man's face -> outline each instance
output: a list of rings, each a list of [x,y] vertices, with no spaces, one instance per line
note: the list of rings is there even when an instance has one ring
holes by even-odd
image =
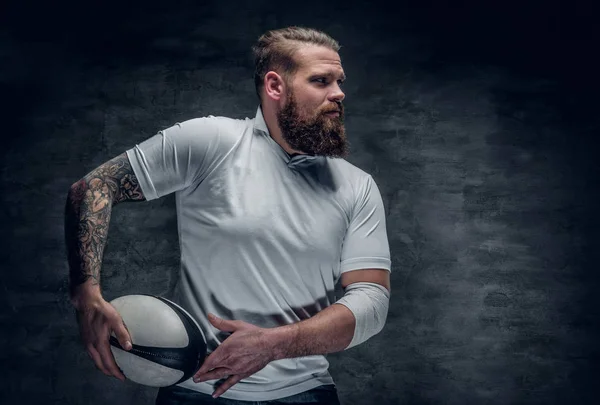
[[[341,158],[347,157],[349,153],[348,141],[345,134],[344,119],[344,109],[342,102],[344,94],[339,86],[345,77],[339,56],[336,52],[325,47],[313,46],[307,46],[299,50],[295,56],[297,60],[301,61],[299,69],[288,84],[286,98],[283,106],[277,113],[278,124],[282,132],[283,139],[294,149],[313,155]],[[330,111],[338,111],[338,114],[331,114]]]

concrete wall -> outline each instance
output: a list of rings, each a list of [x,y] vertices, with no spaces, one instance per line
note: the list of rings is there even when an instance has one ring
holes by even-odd
[[[63,243],[63,209],[68,186],[98,165],[174,123],[208,114],[253,118],[256,107],[249,47],[263,31],[292,24],[321,28],[339,40],[346,75],[346,121],[353,153],[347,160],[373,175],[384,197],[393,264],[391,305],[385,331],[361,346],[329,357],[343,404],[590,404],[596,396],[598,277],[593,265],[597,256],[597,166],[593,135],[597,134],[598,120],[593,96],[597,84],[587,42],[592,30],[584,10],[570,20],[572,28],[561,25],[565,14],[549,3],[508,4],[489,9],[473,3],[462,9],[432,2],[415,2],[397,6],[302,2],[285,6],[263,1],[250,6],[219,2],[122,5],[66,2],[63,6],[23,3],[12,5],[5,14],[0,83],[3,95],[0,198],[2,230],[0,286],[0,362],[3,368],[0,396],[1,403],[120,404],[152,404],[157,390],[108,378],[96,369],[81,346],[74,316],[67,298],[68,273]],[[151,202],[119,205],[114,211],[102,274],[105,299],[140,292],[169,296],[177,282],[178,249],[174,200],[171,196]]]

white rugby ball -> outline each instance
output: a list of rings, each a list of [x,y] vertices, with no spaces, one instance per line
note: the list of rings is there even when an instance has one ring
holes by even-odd
[[[113,331],[110,337],[111,350],[117,364],[127,379],[140,384],[153,387],[164,387],[180,383],[192,377],[201,366],[206,356],[207,347],[205,337],[198,324],[191,315],[177,304],[162,297],[147,295],[127,295],[115,299],[110,302],[121,316],[131,337],[132,349],[128,351],[123,350]]]

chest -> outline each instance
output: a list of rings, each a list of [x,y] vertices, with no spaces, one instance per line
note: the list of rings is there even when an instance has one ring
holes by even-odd
[[[301,172],[262,167],[257,161],[253,164],[234,164],[207,179],[192,197],[196,215],[208,234],[241,243],[249,243],[256,244],[265,243],[278,246],[281,250],[294,254],[312,255],[316,258],[332,260],[339,258],[343,241],[349,221],[349,212],[347,204],[340,198],[335,187],[325,186],[314,172]]]

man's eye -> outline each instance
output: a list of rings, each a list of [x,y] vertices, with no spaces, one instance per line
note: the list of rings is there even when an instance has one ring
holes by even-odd
[[[312,81],[317,82],[318,82],[322,84],[328,84],[329,82],[327,78],[323,77],[321,78],[317,78]],[[344,84],[344,80],[339,79],[337,82],[340,87]]]

